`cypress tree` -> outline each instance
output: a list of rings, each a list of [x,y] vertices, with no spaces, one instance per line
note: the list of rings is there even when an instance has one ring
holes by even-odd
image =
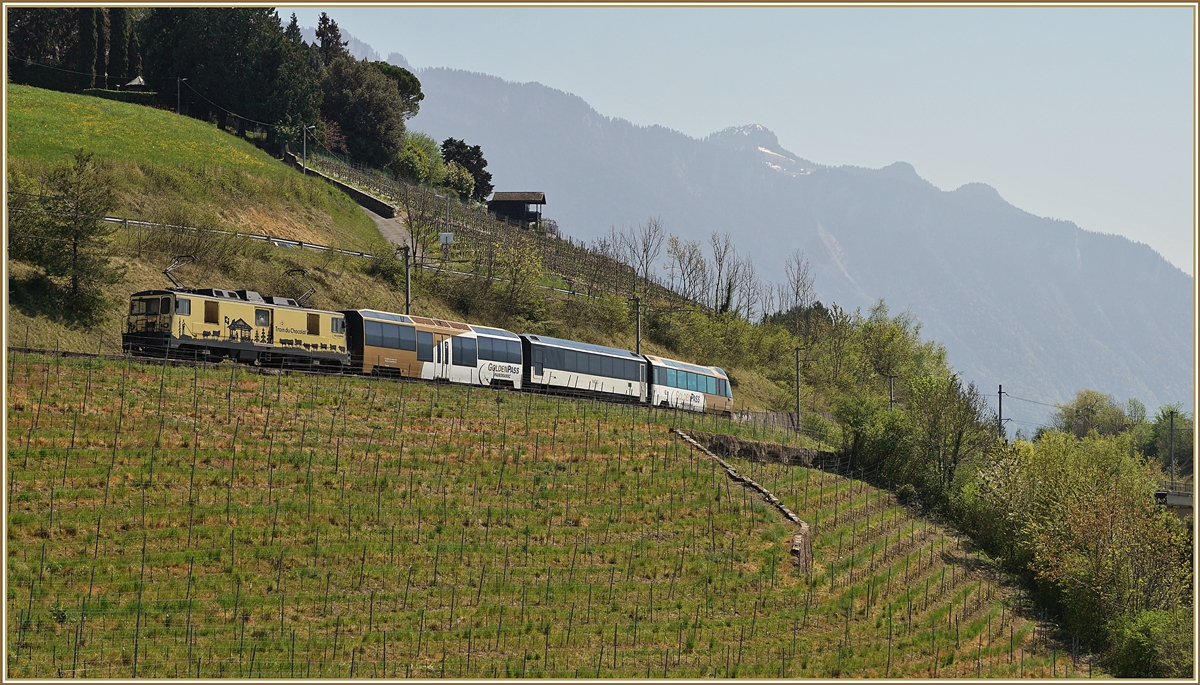
[[[79,78],[79,88],[92,88],[95,84],[95,60],[97,45],[96,17],[98,10],[94,8],[82,8],[78,10],[79,36],[76,48],[76,70],[82,72]]]
[[[129,36],[128,15],[126,9],[121,6],[109,9],[110,33],[107,74],[111,77],[118,79],[121,85],[131,79],[125,78],[127,74],[127,58],[129,47]]]
[[[106,9],[96,7],[95,12],[96,36],[95,65],[95,72],[100,88],[107,88],[107,58],[109,38],[109,19]]]

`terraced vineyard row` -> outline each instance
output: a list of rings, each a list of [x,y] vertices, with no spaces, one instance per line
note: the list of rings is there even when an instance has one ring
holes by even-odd
[[[299,374],[258,374],[233,366],[168,366],[110,359],[67,359],[10,354],[8,397],[8,673],[10,677],[727,677],[929,676],[1062,676],[1067,659],[1046,649],[1006,588],[951,536],[864,484],[812,469],[739,463],[816,527],[815,562],[809,574],[798,574],[787,555],[792,530],[775,511],[730,483],[711,461],[668,433],[677,424],[722,430],[722,421],[594,402],[428,384]]]

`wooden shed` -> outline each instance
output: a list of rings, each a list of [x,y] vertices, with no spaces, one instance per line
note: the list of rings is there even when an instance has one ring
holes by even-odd
[[[545,192],[528,191],[526,192],[495,192],[488,204],[488,211],[501,219],[505,219],[527,227],[532,225],[540,227],[542,213],[540,208],[546,204]]]

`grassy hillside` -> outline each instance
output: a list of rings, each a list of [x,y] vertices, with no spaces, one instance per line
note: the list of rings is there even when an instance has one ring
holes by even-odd
[[[201,121],[153,108],[9,83],[7,104],[7,156],[10,167],[33,174],[82,148],[109,162],[111,180],[120,197],[119,215],[148,220],[166,220],[342,246],[363,250],[381,239],[371,222],[350,199],[323,181],[303,177],[249,143]]]
[[[1012,591],[950,533],[862,483],[797,467],[738,464],[817,528],[812,574],[798,574],[788,557],[792,527],[668,432],[673,425],[750,434],[750,429],[709,417],[430,384],[297,374],[259,374],[231,365],[206,368],[10,355],[8,374],[8,672],[15,677],[182,677],[633,677],[930,676],[953,676],[1030,677],[1064,673],[1071,660],[1037,640]]]
[[[353,201],[326,182],[300,174],[246,142],[203,122],[148,107],[10,84],[8,104],[8,160],[14,171],[36,176],[81,148],[101,156],[121,201],[116,214],[151,220],[265,234],[379,253],[389,252],[374,226]],[[396,283],[368,275],[369,261],[233,241],[209,241],[207,245],[172,241],[154,234],[119,231],[114,238],[117,264],[126,270],[126,277],[110,297],[111,306],[94,326],[83,329],[47,306],[37,291],[19,287],[34,276],[33,268],[11,261],[8,344],[81,351],[116,350],[123,324],[124,303],[130,292],[170,285],[160,273],[177,253],[197,253],[205,259],[176,273],[188,285],[254,289],[268,294],[299,295],[304,289],[282,275],[291,267],[307,268],[317,291],[311,301],[314,306],[332,308],[369,307],[403,312],[403,294]],[[502,312],[480,306],[468,288],[447,288],[447,277],[419,273],[415,276],[414,313],[495,325],[520,325],[522,329],[633,348],[633,323],[623,310],[614,326],[612,316],[597,317],[593,306],[580,298],[551,298],[539,311],[539,321],[514,322]],[[746,370],[738,405],[760,409],[769,406],[781,392],[760,374]],[[670,349],[645,342],[646,351],[673,356]]]

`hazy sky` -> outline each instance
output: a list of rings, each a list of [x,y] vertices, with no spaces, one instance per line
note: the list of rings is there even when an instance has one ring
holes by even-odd
[[[580,96],[602,114],[644,125],[659,124],[697,138],[729,126],[759,123],[775,132],[784,148],[820,164],[878,168],[899,160],[913,164],[919,175],[947,191],[969,182],[987,182],[1011,203],[1034,214],[1073,221],[1085,230],[1119,234],[1149,245],[1186,272],[1193,275],[1194,215],[1194,13],[1191,7],[1125,8],[752,8],[736,7],[648,8],[368,8],[326,8],[338,25],[382,54],[401,52],[414,68],[448,67],[485,73],[518,82],[533,81]],[[314,26],[322,8],[279,8],[284,21],[294,10],[302,26]]]

